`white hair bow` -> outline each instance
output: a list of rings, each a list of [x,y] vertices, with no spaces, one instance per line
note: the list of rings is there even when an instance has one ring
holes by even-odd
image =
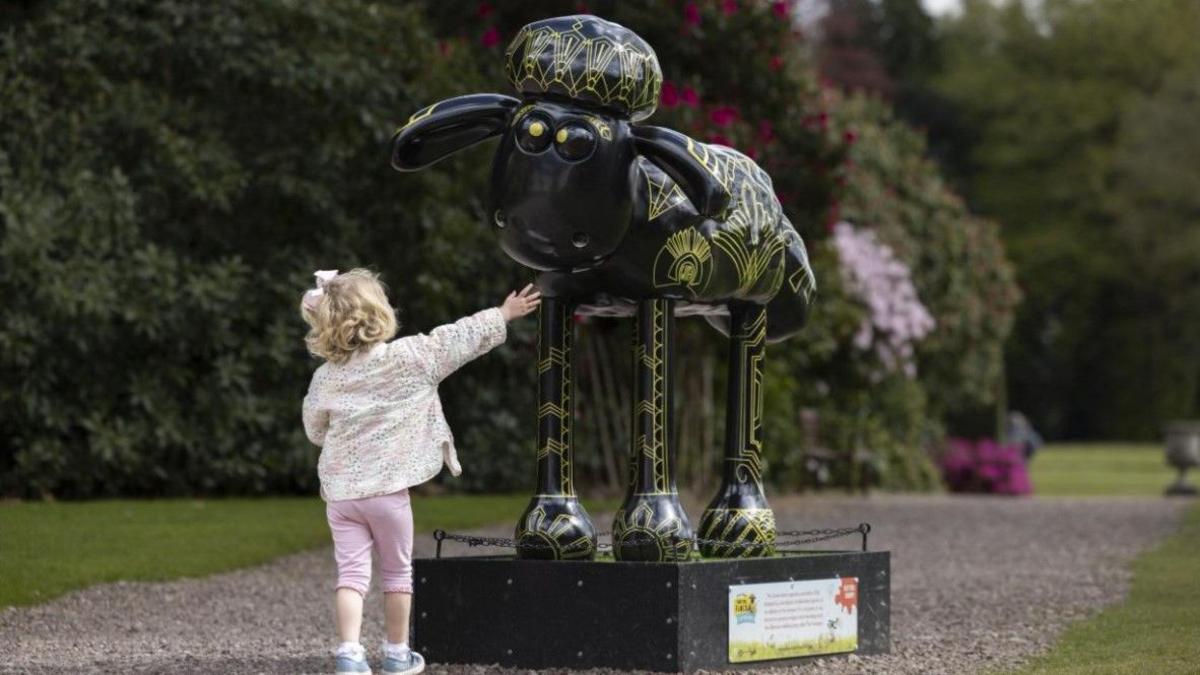
[[[321,270],[315,272],[316,284],[314,288],[307,291],[303,297],[303,306],[310,311],[315,311],[318,304],[325,291],[325,287],[332,279],[338,275],[338,270]]]

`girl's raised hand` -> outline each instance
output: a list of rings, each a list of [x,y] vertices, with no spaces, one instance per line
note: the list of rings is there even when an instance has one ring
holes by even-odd
[[[507,296],[500,309],[506,321],[511,321],[533,312],[540,304],[540,293],[533,284],[529,284],[519,292],[514,291]]]

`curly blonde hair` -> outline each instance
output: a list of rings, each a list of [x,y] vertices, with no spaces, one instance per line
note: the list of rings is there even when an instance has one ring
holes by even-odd
[[[385,288],[375,273],[363,268],[357,268],[333,277],[324,286],[324,292],[312,310],[301,302],[300,309],[301,315],[311,328],[305,339],[309,353],[335,363],[343,363],[356,353],[392,338],[397,333],[398,325],[394,310],[389,304]]]

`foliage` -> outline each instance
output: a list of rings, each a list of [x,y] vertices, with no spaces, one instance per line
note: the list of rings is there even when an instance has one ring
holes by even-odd
[[[968,1],[961,16],[943,26],[944,69],[935,82],[973,138],[964,183],[973,206],[1005,223],[1004,237],[1021,272],[1026,298],[1009,355],[1011,397],[1050,437],[1154,437],[1167,419],[1200,414],[1200,354],[1197,350],[1198,319],[1196,250],[1195,85],[1200,48],[1194,33],[1200,22],[1200,6],[1192,0],[993,2]]]
[[[844,89],[876,93],[893,100],[902,107],[921,77],[937,67],[940,59],[940,44],[935,33],[934,21],[924,9],[920,0],[829,0],[827,11],[821,22],[818,50],[821,75]]]
[[[1122,249],[1128,271],[1122,275],[1122,321],[1107,333],[1114,352],[1122,355],[1108,364],[1110,408],[1123,412],[1120,425],[1156,437],[1161,431],[1158,424],[1174,417],[1200,417],[1200,162],[1200,117],[1196,114],[1200,101],[1200,57],[1169,73],[1157,93],[1136,98],[1123,114],[1113,156],[1114,183],[1107,204],[1113,214],[1116,244]]]
[[[315,451],[300,433],[299,406],[313,362],[305,356],[295,307],[313,269],[369,264],[383,271],[413,328],[423,329],[494,301],[520,274],[493,247],[472,245],[478,232],[471,200],[441,173],[398,179],[387,165],[389,132],[419,102],[446,95],[464,85],[454,60],[423,62],[410,57],[434,45],[413,10],[355,2],[188,3],[123,1],[41,3],[0,36],[0,293],[6,298],[0,340],[0,492],[30,495],[241,493],[315,490]],[[447,407],[462,411],[478,427],[487,427],[487,444],[516,444],[523,435],[495,403],[501,395],[528,402],[524,390],[509,394],[485,385],[520,371],[521,357],[514,351],[464,373]],[[507,476],[505,467],[475,466],[477,478]],[[528,345],[527,331],[514,342]]]
[[[895,119],[882,101],[858,94],[845,98],[835,109],[834,123],[852,143],[840,211],[842,218],[871,227],[912,270],[917,294],[932,314],[936,328],[919,346],[919,370],[937,417],[993,401],[1003,366],[1003,346],[1020,296],[995,223],[972,216],[960,198],[948,189],[936,166],[925,155],[925,140],[907,125]]]

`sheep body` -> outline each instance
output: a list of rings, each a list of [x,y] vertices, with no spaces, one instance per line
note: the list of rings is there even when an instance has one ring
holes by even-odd
[[[690,141],[689,149],[729,192],[728,204],[717,217],[702,216],[678,184],[658,166],[641,156],[637,158],[639,192],[635,200],[634,220],[623,242],[606,261],[589,270],[543,272],[538,283],[549,293],[579,300],[578,314],[592,316],[633,316],[639,299],[651,297],[676,298],[676,316],[704,316],[719,330],[728,336],[728,304],[738,302],[768,305],[768,340],[780,341],[801,329],[816,286],[803,240],[783,212],[768,174],[744,154],[725,146]]]

